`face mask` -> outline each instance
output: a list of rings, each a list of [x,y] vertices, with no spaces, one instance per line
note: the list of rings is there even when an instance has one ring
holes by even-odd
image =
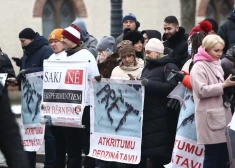
[[[188,54],[191,55],[192,53],[192,44],[188,45]]]

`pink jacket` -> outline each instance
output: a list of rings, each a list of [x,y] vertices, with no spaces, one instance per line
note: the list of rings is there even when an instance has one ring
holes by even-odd
[[[230,108],[224,107],[222,97],[223,93],[223,89],[222,85],[224,80],[223,75],[223,71],[220,64],[220,61],[216,61],[204,59],[198,59],[204,57],[202,56],[208,53],[199,50],[198,54],[195,57],[196,61],[194,60],[195,63],[190,74],[190,79],[193,90],[193,94],[195,106],[195,114],[196,128],[198,144],[214,144],[226,142],[226,136],[225,136],[227,124],[231,121],[231,117],[232,117]]]

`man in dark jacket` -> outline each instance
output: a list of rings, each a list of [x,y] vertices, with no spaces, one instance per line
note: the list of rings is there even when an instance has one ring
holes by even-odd
[[[44,37],[39,35],[39,33],[35,33],[31,28],[25,28],[19,33],[19,37],[24,54],[22,58],[21,59],[21,64],[20,68],[21,72],[17,77],[17,79],[13,78],[8,78],[9,81],[10,79],[13,83],[14,82],[20,86],[22,80],[24,80],[24,74],[35,72],[38,72],[43,70],[43,60],[49,58],[49,56],[53,54],[53,52],[48,44],[48,41]],[[28,157],[30,162],[30,166],[31,168],[35,168],[36,164],[36,152],[31,152],[27,151]],[[45,151],[46,155],[45,167],[48,167],[46,166],[47,162],[52,162],[47,157],[50,152],[48,153],[46,149]],[[45,137],[45,139],[46,147],[48,142],[47,138],[47,132],[46,130]],[[48,163],[48,164],[52,164],[53,163]]]
[[[114,47],[114,51],[116,51],[117,46],[122,40],[123,42],[124,30],[128,28],[132,30],[138,30],[139,26],[140,28],[140,24],[137,20],[134,14],[130,13],[129,13],[123,17],[122,21],[123,29],[123,33],[118,37],[117,37]]]
[[[227,50],[235,45],[235,40],[234,35],[235,37],[235,8],[229,15],[226,22],[222,25],[219,28],[218,33],[224,41],[225,42],[225,46],[223,50],[224,51],[224,55],[227,51]]]
[[[187,40],[187,35],[185,35],[185,29],[181,27],[179,27],[179,24],[177,18],[174,16],[169,16],[165,18],[164,23],[164,31],[165,31],[163,36],[164,46],[169,48],[173,49],[175,54],[174,59],[174,63],[181,69],[184,64],[186,61],[188,55],[187,51],[188,47]]]
[[[6,92],[2,91],[3,87],[0,83],[0,108],[1,106],[0,115],[0,132],[1,136],[0,141],[0,148],[4,155],[5,156],[7,165],[11,168],[29,168],[27,157],[23,149],[23,147],[21,143],[21,137],[19,132],[19,128],[16,122],[15,117],[11,110],[10,103]]]
[[[96,47],[98,42],[97,39],[88,33],[85,23],[81,18],[76,19],[73,23],[72,21],[72,25],[74,25],[78,27],[80,29],[81,33],[81,39],[82,41],[90,52],[94,55],[95,59],[97,56],[97,52]]]

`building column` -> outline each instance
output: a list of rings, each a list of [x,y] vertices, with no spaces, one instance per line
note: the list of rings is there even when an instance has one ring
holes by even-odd
[[[122,22],[121,24],[122,16],[122,0],[111,0],[111,36],[112,36],[116,39],[122,32]]]

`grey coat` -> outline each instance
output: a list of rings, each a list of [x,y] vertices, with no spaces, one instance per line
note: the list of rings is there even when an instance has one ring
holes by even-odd
[[[97,55],[97,51],[96,47],[98,42],[97,39],[88,33],[87,30],[85,23],[81,18],[76,19],[74,22],[71,23],[76,26],[80,29],[81,33],[81,38],[83,42],[88,49],[94,56],[96,59]]]

